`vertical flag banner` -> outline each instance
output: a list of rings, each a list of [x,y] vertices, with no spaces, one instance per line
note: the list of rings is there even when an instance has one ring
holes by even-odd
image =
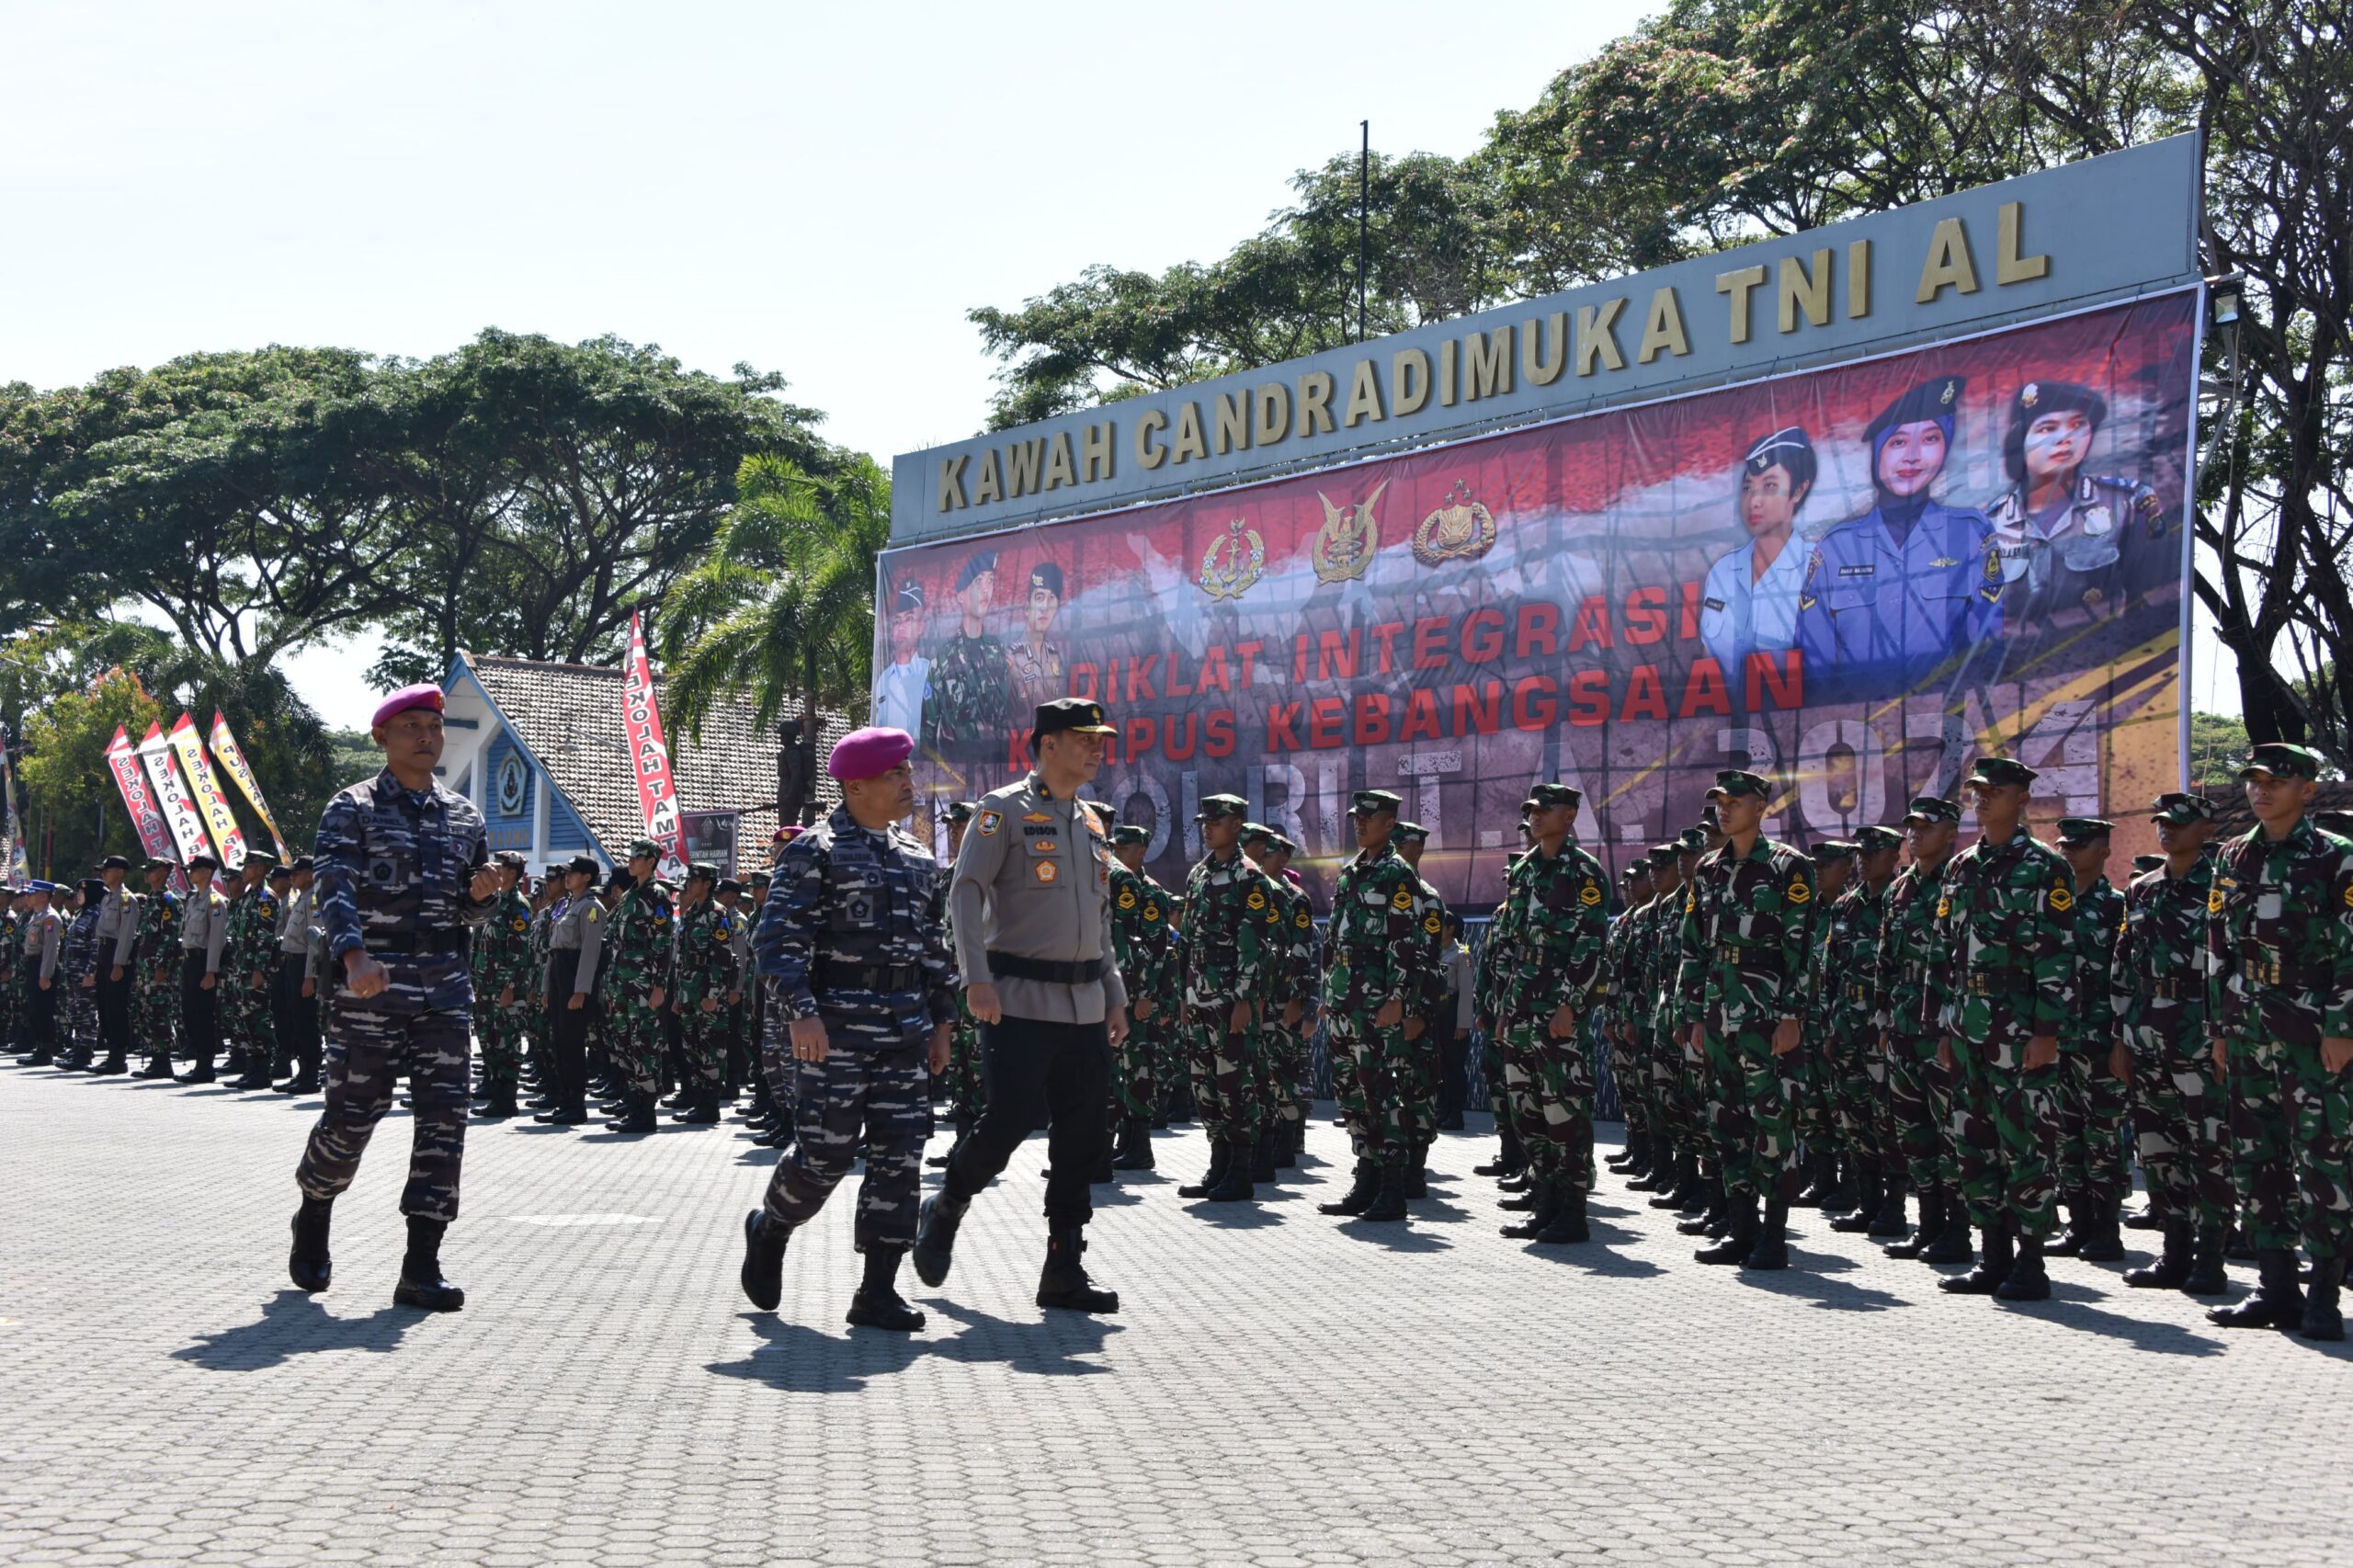
[[[173,858],[173,842],[169,827],[142,770],[141,761],[124,729],[119,725],[107,751],[107,758],[142,846],[150,858]],[[176,884],[184,881],[176,867],[172,874]]]
[[[184,713],[175,723],[169,743],[184,766],[189,785],[225,869],[240,869],[247,852],[241,830],[213,773],[201,739],[190,717]]]
[[[634,614],[625,668],[623,724],[641,800],[647,836],[665,846],[665,869],[683,869],[679,803],[655,696],[641,618]]]
[[[17,809],[13,775],[13,763],[5,737],[0,737],[0,792],[5,794],[6,869],[13,881],[20,884],[30,881],[28,866]]]
[[[211,852],[206,838],[201,813],[178,774],[168,741],[158,724],[153,724],[136,750],[154,790],[156,801],[172,835],[183,866],[197,854]]]
[[[243,755],[225,716],[216,709],[209,738],[212,755],[270,833],[281,863],[290,862],[292,857],[261,791],[254,771]]]

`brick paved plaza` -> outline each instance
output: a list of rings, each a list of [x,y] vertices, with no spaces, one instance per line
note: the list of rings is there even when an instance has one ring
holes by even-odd
[[[1162,1169],[1109,1197],[1090,1258],[1125,1309],[1102,1322],[1034,1309],[1041,1139],[975,1208],[945,1293],[903,1281],[931,1324],[913,1340],[843,1327],[855,1272],[847,1188],[791,1249],[779,1316],[751,1313],[735,1288],[741,1223],[774,1157],[733,1132],[673,1131],[634,1141],[481,1123],[469,1142],[465,1213],[443,1256],[471,1304],[438,1319],[391,1306],[408,1122],[396,1112],[337,1215],[335,1290],[309,1300],[285,1283],[292,1165],[316,1102],[0,1070],[0,1562],[442,1563],[1459,1563],[1641,1562],[2353,1563],[2347,1348],[2210,1328],[2189,1298],[2123,1289],[2116,1267],[2054,1259],[2055,1300],[2019,1310],[1939,1297],[1931,1272],[1802,1217],[1793,1271],[1750,1278],[1689,1263],[1690,1242],[1605,1176],[1592,1246],[1539,1250],[1498,1238],[1493,1192],[1466,1173],[1491,1142],[1449,1136],[1432,1163],[1438,1192],[1407,1227],[1342,1226],[1312,1211],[1335,1173],[1319,1162],[1255,1209],[1206,1210],[1174,1193],[1205,1161],[1197,1130],[1163,1135]],[[1338,1158],[1340,1133],[1320,1126],[1313,1153]]]

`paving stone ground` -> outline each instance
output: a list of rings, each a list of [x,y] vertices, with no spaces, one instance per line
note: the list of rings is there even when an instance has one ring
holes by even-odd
[[[932,1564],[1215,1564],[1727,1563],[2353,1563],[2353,1369],[2343,1348],[2210,1328],[2189,1298],[2124,1289],[2117,1267],[2054,1260],[2055,1301],[2022,1309],[1940,1297],[1932,1272],[1802,1217],[1791,1272],[1747,1278],[1690,1263],[1690,1242],[1606,1175],[1591,1246],[1541,1249],[1503,1240],[1489,1185],[1468,1175],[1491,1141],[1449,1135],[1434,1157],[1434,1194],[1405,1228],[1337,1223],[1313,1211],[1336,1188],[1342,1136],[1319,1123],[1310,1167],[1250,1209],[1188,1205],[1174,1191],[1206,1163],[1197,1129],[1162,1136],[1159,1171],[1107,1197],[1089,1258],[1125,1310],[1103,1321],[1036,1310],[1041,1139],[975,1207],[945,1290],[905,1285],[931,1324],[913,1339],[848,1329],[850,1188],[790,1247],[780,1313],[751,1312],[735,1288],[742,1221],[775,1158],[732,1131],[675,1130],[637,1140],[478,1123],[445,1264],[471,1298],[463,1313],[433,1318],[389,1304],[403,1234],[395,1207],[409,1126],[396,1112],[336,1217],[335,1289],[309,1299],[284,1283],[292,1168],[316,1103],[6,1068],[0,1084],[0,1562]]]

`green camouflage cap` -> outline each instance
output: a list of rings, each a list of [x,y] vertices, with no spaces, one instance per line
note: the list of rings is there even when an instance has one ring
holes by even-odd
[[[1720,815],[1715,806],[1711,803],[1704,806],[1699,817],[1698,825],[1703,833],[1722,833]]]
[[[949,805],[941,813],[942,819],[950,824],[969,823],[976,813],[975,802],[967,801],[958,801]]]
[[[2182,825],[2198,821],[2211,821],[2217,818],[2217,807],[2211,800],[2202,795],[2188,792],[2168,792],[2159,796],[2153,803],[2151,820],[2173,825]]]
[[[2057,838],[2063,844],[2086,844],[2111,835],[2114,824],[2105,820],[2094,818],[2067,817],[2060,820],[2057,825]]]
[[[1252,821],[1245,823],[1242,832],[1242,839],[1245,844],[1255,842],[1269,840],[1276,836],[1274,829],[1262,823]]]
[[[1401,820],[1395,826],[1394,836],[1404,842],[1426,842],[1429,832],[1423,824]]]
[[[1860,847],[1856,841],[1841,839],[1830,839],[1817,842],[1810,852],[1811,858],[1818,863],[1851,860]]]
[[[1150,831],[1141,825],[1130,824],[1117,825],[1110,830],[1109,840],[1114,846],[1124,846],[1133,845],[1148,845],[1151,837]]]
[[[143,868],[148,870],[170,870],[176,868],[177,862],[166,858],[158,857],[148,858]]]
[[[1355,816],[1375,815],[1384,812],[1394,814],[1402,808],[1402,798],[1392,791],[1377,790],[1365,790],[1353,792],[1349,814]]]
[[[1677,842],[1654,844],[1646,853],[1649,863],[1654,868],[1664,868],[1676,862],[1681,846]]]
[[[1769,797],[1770,784],[1762,775],[1744,769],[1724,769],[1716,773],[1714,785],[1705,797],[1711,801],[1720,798],[1732,799],[1746,796]]]
[[[2037,771],[2012,758],[1989,756],[1978,758],[1963,783],[1994,786],[2016,785],[2029,786],[2039,776]]]
[[[662,846],[653,839],[641,837],[631,842],[628,847],[626,858],[649,858],[659,859],[663,854]]]
[[[719,872],[714,863],[696,862],[689,866],[687,881],[702,880],[716,882],[719,878]]]
[[[1695,826],[1683,830],[1677,840],[1678,850],[1683,853],[1703,853],[1707,847],[1707,834],[1702,828]]]
[[[1220,793],[1204,797],[1199,801],[1195,818],[1196,822],[1211,822],[1231,817],[1245,817],[1248,802],[1239,796]]]
[[[1916,821],[1931,824],[1947,822],[1958,824],[1962,813],[1957,801],[1936,796],[1923,795],[1912,799],[1902,821],[1905,825]]]
[[[1295,856],[1298,852],[1298,846],[1285,835],[1277,833],[1270,835],[1268,841],[1269,847],[1279,854],[1287,856]]]
[[[2132,869],[2137,876],[2158,869],[2165,864],[2165,857],[2162,855],[2146,854],[2134,857],[2132,862]]]
[[[1558,781],[1537,783],[1531,790],[1529,800],[1535,807],[1564,806],[1580,806],[1583,799],[1582,791],[1574,787]]]
[[[242,865],[245,868],[267,868],[278,865],[279,859],[274,853],[266,849],[247,848]]]
[[[2237,777],[2244,780],[2257,772],[2267,772],[2277,778],[2317,779],[2325,760],[2321,754],[2311,747],[2286,743],[2272,742],[2255,745],[2250,753],[2248,763],[2238,771]]]
[[[1898,847],[1904,842],[1900,829],[1881,825],[1872,824],[1858,829],[1856,835],[1858,853],[1866,855]]]

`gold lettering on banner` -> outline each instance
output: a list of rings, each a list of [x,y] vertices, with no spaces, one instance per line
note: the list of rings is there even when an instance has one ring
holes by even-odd
[[[1464,399],[1471,402],[1495,395],[1508,395],[1512,391],[1512,328],[1506,326],[1483,335],[1475,333],[1466,335],[1461,343],[1464,358]]]
[[[1602,368],[1614,371],[1624,368],[1624,361],[1614,336],[1614,323],[1627,302],[1624,297],[1615,297],[1598,308],[1589,305],[1578,307],[1575,375],[1582,377],[1593,374],[1597,355]]]
[[[1247,449],[1250,446],[1249,414],[1250,393],[1245,390],[1229,393],[1217,393],[1214,420],[1214,451],[1222,457],[1233,449]]]
[[[1139,415],[1134,428],[1133,444],[1139,466],[1147,471],[1156,470],[1168,457],[1167,449],[1153,438],[1166,426],[1166,415],[1158,410],[1147,410]]]
[[[1327,371],[1308,371],[1298,378],[1299,393],[1296,435],[1302,437],[1331,432],[1336,428],[1330,407],[1335,387],[1334,378]]]
[[[1813,326],[1827,326],[1831,312],[1832,252],[1826,248],[1814,250],[1810,271],[1794,256],[1783,256],[1779,262],[1777,290],[1777,330],[1784,335],[1796,329],[1798,310],[1802,309],[1807,322]]]
[[[1270,381],[1258,386],[1254,392],[1255,434],[1256,444],[1261,448],[1281,442],[1290,436],[1291,402],[1289,386],[1279,381]]]
[[[1198,401],[1188,400],[1180,407],[1175,433],[1171,442],[1171,457],[1177,464],[1208,457],[1208,448]]]
[[[1556,312],[1543,318],[1531,318],[1518,326],[1521,378],[1531,386],[1547,386],[1559,380],[1566,367],[1568,355],[1567,319],[1565,312]]]
[[[1116,426],[1110,420],[1087,426],[1082,436],[1081,459],[1084,483],[1111,480],[1114,476],[1113,457],[1115,447]]]
[[[1961,294],[1975,293],[1979,288],[1964,227],[1960,218],[1947,218],[1937,223],[1915,294],[1915,303],[1932,303],[1945,287],[1953,287]]]
[[[1449,338],[1439,344],[1437,377],[1438,402],[1441,407],[1451,407],[1457,403],[1459,346],[1456,340]]]
[[[1369,358],[1357,361],[1351,378],[1351,388],[1342,414],[1342,426],[1352,428],[1364,420],[1381,421],[1385,417],[1381,407],[1379,377],[1374,362]]]
[[[977,470],[973,493],[973,505],[985,505],[1002,501],[1005,497],[1004,487],[1000,477],[997,449],[993,448],[983,452]]]
[[[1054,435],[1049,447],[1044,477],[1044,488],[1050,491],[1076,483],[1073,451],[1068,431],[1058,431]]]
[[[944,512],[968,506],[962,485],[962,473],[969,460],[969,453],[950,459],[941,459],[938,463],[938,510]]]
[[[2026,257],[2020,255],[2022,219],[2022,204],[2016,200],[2000,205],[1997,238],[1997,286],[2040,278],[2049,273],[2050,260],[2047,253]]]
[[[1654,290],[1637,355],[1637,362],[1647,364],[1664,351],[1678,356],[1687,355],[1689,350],[1676,291],[1672,285],[1664,285]]]
[[[1032,438],[1027,441],[1013,443],[1005,449],[1007,460],[1006,486],[1008,498],[1017,498],[1038,493],[1043,444],[1041,439]]]
[[[1392,415],[1402,417],[1419,412],[1427,403],[1432,388],[1431,367],[1427,353],[1416,347],[1399,349],[1392,356],[1390,407]]]
[[[1753,265],[1718,274],[1716,280],[1717,292],[1730,296],[1730,343],[1736,344],[1747,343],[1751,335],[1750,313],[1752,291],[1767,280],[1767,270],[1762,265]]]
[[[1861,319],[1870,315],[1871,243],[1868,238],[1849,242],[1847,249],[1847,314],[1849,319]]]

